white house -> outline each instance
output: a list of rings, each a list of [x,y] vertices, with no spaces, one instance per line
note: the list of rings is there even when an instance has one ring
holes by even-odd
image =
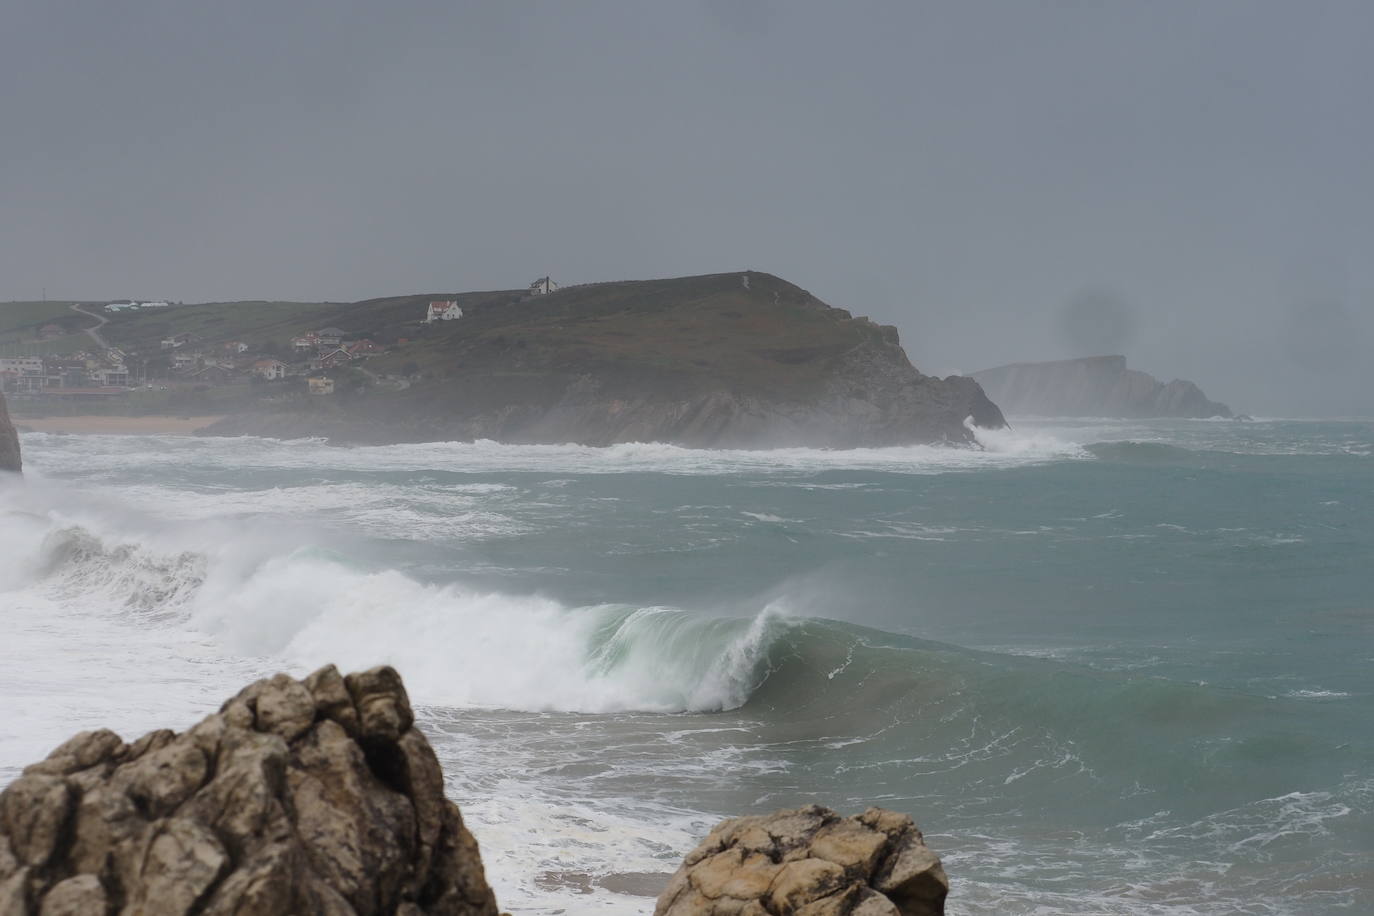
[[[270,380],[284,378],[287,371],[287,365],[275,359],[265,359],[254,362],[252,372],[260,377]]]
[[[431,323],[437,320],[453,320],[460,319],[463,315],[462,309],[458,306],[456,301],[447,300],[429,302],[427,316],[424,322]]]
[[[348,333],[340,328],[330,327],[316,331],[319,346],[324,347],[336,347],[340,345]]]
[[[44,364],[42,359],[37,357],[18,357],[14,358],[0,358],[0,372],[8,372],[20,376],[42,376],[44,372]]]
[[[530,295],[545,295],[557,290],[559,287],[557,283],[553,281],[547,276],[531,283],[529,289]]]

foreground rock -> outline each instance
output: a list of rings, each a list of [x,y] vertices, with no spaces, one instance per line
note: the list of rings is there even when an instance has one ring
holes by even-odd
[[[922,835],[909,817],[874,807],[847,819],[824,807],[812,806],[765,816],[737,818],[720,823],[687,858],[659,899],[654,916],[928,916],[942,915],[949,884],[938,857],[925,845]]]
[[[6,403],[3,394],[0,394],[0,471],[20,472],[22,468],[22,463],[19,443],[17,433],[8,414]]]
[[[1128,369],[1125,356],[1115,355],[1049,362],[1013,364],[973,373],[973,377],[1006,412],[1012,415],[1147,418],[1155,417],[1192,418],[1231,417],[1233,412],[1224,404],[1210,401],[1194,383],[1182,379],[1164,383],[1144,372]]]
[[[195,914],[272,916],[276,914],[495,916],[497,909],[472,837],[454,804],[445,799],[440,765],[425,738],[415,727],[405,688],[393,668],[378,668],[344,678],[330,665],[300,682],[282,674],[253,684],[181,736],[161,729],[127,745],[110,730],[80,733],[27,770],[0,795],[0,914]]]

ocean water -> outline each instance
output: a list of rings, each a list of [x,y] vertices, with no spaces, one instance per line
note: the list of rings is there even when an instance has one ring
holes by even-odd
[[[849,813],[874,803],[913,814],[952,875],[951,914],[1303,914],[1374,913],[1374,422],[1147,422],[1039,420],[981,437],[986,449],[730,452],[635,444],[604,449],[451,443],[362,448],[250,439],[24,435],[27,477],[0,490],[0,784],[78,729],[109,725],[130,739],[157,726],[188,727],[251,678],[275,671],[398,665],[482,852],[500,904],[514,913],[644,913],[653,906],[635,875],[667,873],[720,817],[820,802]]]

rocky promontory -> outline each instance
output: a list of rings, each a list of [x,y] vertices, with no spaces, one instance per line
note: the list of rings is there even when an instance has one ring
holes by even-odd
[[[455,805],[444,798],[441,766],[414,720],[404,687],[395,670],[385,667],[343,677],[330,665],[299,682],[283,674],[253,683],[187,732],[155,731],[127,744],[111,730],[81,732],[0,792],[0,912],[7,916],[89,914],[286,916],[290,914],[496,916],[497,908],[473,838]]]
[[[129,743],[107,729],[79,733],[0,791],[0,913],[4,916],[284,916],[307,913],[328,916],[497,916],[497,907],[474,839],[455,804],[445,798],[441,765],[415,722],[406,691],[395,669],[383,667],[345,676],[330,665],[299,681],[283,674],[254,682],[184,734],[159,729]],[[815,806],[723,821],[688,855],[658,900],[655,916],[941,916],[949,885],[941,864],[909,817],[873,807],[848,819]]]
[[[326,436],[333,441],[367,443],[487,439],[515,443],[574,443],[594,445],[653,440],[690,447],[877,446],[940,442],[973,444],[968,422],[993,429],[1006,425],[1001,412],[972,378],[925,376],[910,363],[895,330],[830,306],[799,287],[764,272],[745,272],[672,279],[591,284],[516,300],[478,298],[464,306],[461,319],[434,323],[386,357],[369,360],[369,370],[404,369],[410,380],[394,391],[364,384],[346,397],[323,398],[230,416],[206,430],[213,435]],[[382,300],[339,313],[340,324],[377,324],[384,314],[416,314],[422,301]]]
[[[4,395],[0,393],[0,471],[18,472],[22,471],[22,460],[18,436],[8,413]]]
[[[1144,372],[1127,368],[1126,356],[1112,355],[1047,362],[1013,364],[980,371],[972,374],[989,396],[1011,415],[1145,418],[1160,417],[1191,418],[1232,417],[1232,412],[1226,405],[1209,400],[1194,382],[1176,379],[1165,384]]]

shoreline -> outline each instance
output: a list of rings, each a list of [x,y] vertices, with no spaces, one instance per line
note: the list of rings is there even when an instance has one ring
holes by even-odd
[[[18,432],[39,432],[53,434],[99,435],[168,435],[187,436],[194,435],[196,431],[222,419],[223,415],[189,416],[134,416],[88,415],[34,417],[11,415]]]

